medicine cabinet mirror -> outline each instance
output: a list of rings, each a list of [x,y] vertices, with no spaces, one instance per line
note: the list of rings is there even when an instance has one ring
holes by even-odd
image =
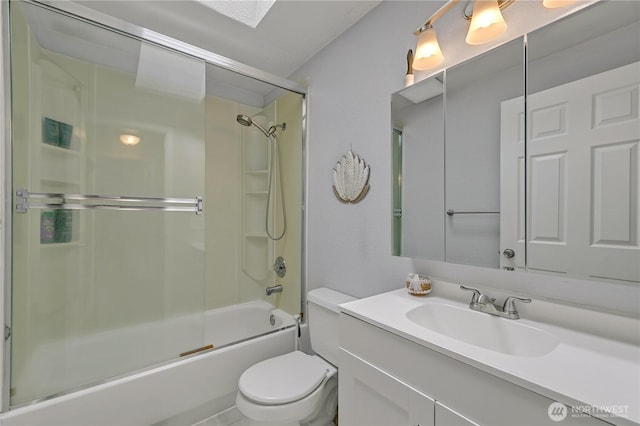
[[[586,279],[634,283],[640,283],[640,176],[638,168],[640,161],[639,83],[640,77],[640,2],[599,2],[565,18],[515,40],[400,91],[392,95],[393,211],[393,254],[403,256],[510,270],[525,270]]]

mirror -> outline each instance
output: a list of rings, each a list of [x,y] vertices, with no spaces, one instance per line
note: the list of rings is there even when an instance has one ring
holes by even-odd
[[[527,35],[526,48],[524,38],[517,39],[392,95],[394,179],[394,254],[509,270],[526,270],[589,279],[640,282],[640,189],[638,165],[640,161],[639,83],[640,77],[640,2],[599,2]],[[437,83],[443,83],[439,94],[411,99],[411,91],[426,92]],[[527,80],[525,85],[525,49],[527,60]],[[527,110],[525,115],[525,86]]]
[[[527,269],[537,271],[586,278],[640,282],[639,209],[640,194],[638,169],[640,131],[639,110],[640,52],[640,2],[603,2],[529,35],[528,43],[527,152]]]
[[[444,209],[444,115],[443,74],[439,74],[392,95],[392,108],[393,145],[392,150],[393,163],[394,225],[394,255],[445,260]]]
[[[445,120],[446,124],[445,175],[446,218],[445,222],[446,250],[445,260],[449,262],[496,268],[500,266],[501,205],[505,200],[510,206],[517,202],[510,191],[506,199],[501,183],[501,168],[506,166],[510,170],[517,170],[517,157],[509,158],[507,164],[502,164],[501,148],[502,144],[517,153],[515,145],[523,140],[518,122],[505,124],[502,116],[505,103],[522,111],[524,107],[524,68],[523,39],[520,38],[446,71],[446,99]],[[514,246],[509,246],[516,254],[518,259],[524,260],[524,251]],[[514,266],[515,257],[510,259],[508,267]],[[511,208],[511,214],[517,214],[517,208]],[[511,184],[506,187],[516,189]]]
[[[392,104],[394,183],[394,254],[398,255],[497,268],[500,264],[500,186],[501,102],[515,98],[524,107],[523,39],[520,38],[437,75],[424,80],[393,95]],[[521,257],[524,264],[524,249]]]

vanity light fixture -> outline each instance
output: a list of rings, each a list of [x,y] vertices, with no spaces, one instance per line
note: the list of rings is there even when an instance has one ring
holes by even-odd
[[[471,21],[466,39],[467,43],[473,45],[482,44],[490,41],[501,35],[506,29],[506,23],[500,11],[516,0],[476,0],[468,1],[464,11],[464,18]],[[412,68],[419,70],[424,70],[436,67],[445,59],[439,45],[433,24],[460,0],[450,0],[439,9],[422,25],[413,33],[418,37],[416,51]],[[572,1],[570,0],[544,0],[548,1]]]
[[[127,134],[123,134],[121,135],[120,136],[120,141],[125,145],[130,146],[137,145],[140,141],[140,137],[139,137],[135,135]]]

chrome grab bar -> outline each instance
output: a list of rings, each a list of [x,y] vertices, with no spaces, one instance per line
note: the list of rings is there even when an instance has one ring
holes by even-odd
[[[203,213],[203,199],[200,195],[192,199],[176,198],[144,197],[79,194],[47,193],[34,193],[19,188],[16,192],[16,213],[26,213],[28,209],[50,209],[87,210],[93,209],[135,211],[144,210],[179,211],[194,212],[199,215]],[[46,202],[32,202],[28,200],[46,200]],[[95,199],[102,202],[98,202],[81,203],[85,201],[94,201]],[[111,204],[107,202],[119,202],[125,204]],[[80,203],[70,203],[66,201],[80,201]]]
[[[452,209],[449,209],[446,211],[447,215],[452,216],[456,214],[500,214],[500,212],[498,211],[456,211]]]

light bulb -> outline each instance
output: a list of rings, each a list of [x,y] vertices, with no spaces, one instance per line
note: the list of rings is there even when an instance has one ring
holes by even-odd
[[[428,27],[419,34],[417,42],[416,53],[413,62],[413,68],[419,70],[424,70],[432,68],[440,64],[445,59],[440,48],[435,31],[432,27]]]
[[[497,0],[476,0],[474,3],[471,23],[466,38],[466,42],[471,45],[479,45],[490,41],[500,36],[506,31],[507,26],[500,11]]]
[[[120,134],[120,139],[121,143],[122,143],[129,146],[137,145],[140,141],[140,137],[134,135],[126,134],[122,134],[121,136]]]

